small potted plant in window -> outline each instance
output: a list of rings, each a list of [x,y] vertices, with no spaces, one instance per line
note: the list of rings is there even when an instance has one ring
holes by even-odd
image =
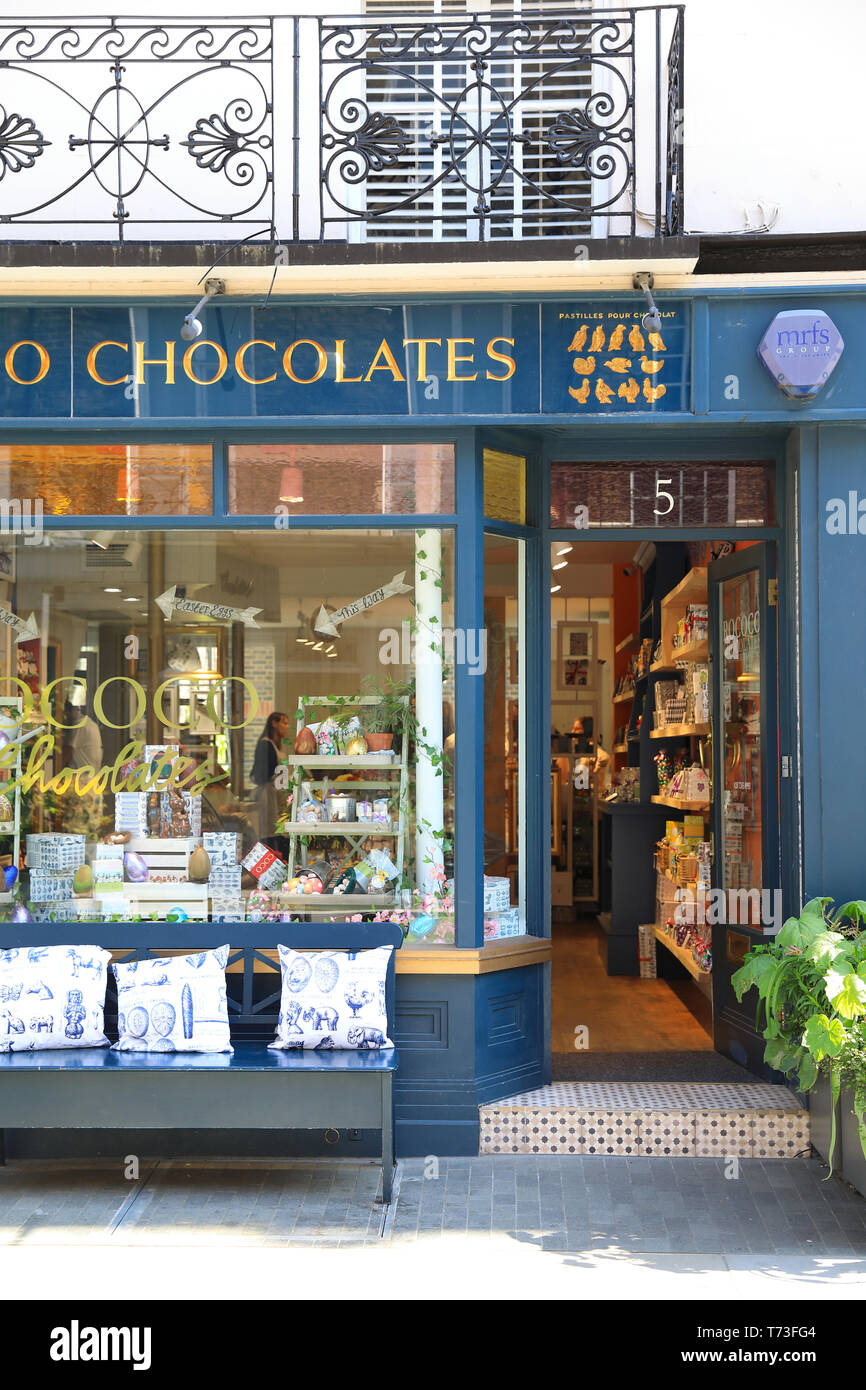
[[[413,684],[409,681],[398,682],[388,677],[380,688],[370,679],[365,680],[363,690],[365,696],[376,698],[378,703],[364,707],[362,715],[364,734],[370,752],[391,751],[395,735],[402,735],[408,727],[411,734]]]

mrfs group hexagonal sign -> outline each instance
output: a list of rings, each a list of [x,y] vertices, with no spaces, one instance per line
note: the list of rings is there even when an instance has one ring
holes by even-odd
[[[842,336],[830,317],[821,309],[806,308],[781,312],[772,319],[757,349],[758,357],[781,390],[792,399],[807,400],[814,398],[826,383],[841,357],[844,347]]]

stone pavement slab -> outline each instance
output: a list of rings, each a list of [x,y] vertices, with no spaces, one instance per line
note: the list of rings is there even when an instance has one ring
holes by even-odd
[[[139,1181],[127,1181],[118,1161],[52,1163],[21,1161],[0,1168],[0,1245],[6,1247],[120,1245],[161,1248],[240,1247],[398,1247],[464,1240],[476,1244],[504,1241],[551,1252],[630,1252],[636,1256],[697,1253],[730,1257],[866,1257],[866,1201],[811,1159],[746,1160],[548,1155],[405,1159],[398,1167],[394,1200],[386,1210],[376,1200],[382,1177],[376,1162],[339,1160],[142,1160]]]

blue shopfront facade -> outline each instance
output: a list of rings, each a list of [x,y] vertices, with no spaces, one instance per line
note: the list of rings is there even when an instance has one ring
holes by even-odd
[[[281,516],[287,546],[294,530],[416,529],[430,525],[453,531],[455,628],[470,631],[484,626],[484,533],[522,541],[525,566],[525,938],[484,944],[482,907],[484,691],[467,665],[455,667],[456,944],[405,953],[398,975],[396,1038],[402,1059],[395,1091],[398,1154],[470,1154],[478,1151],[478,1105],[544,1084],[550,1079],[549,543],[600,539],[600,533],[551,514],[549,478],[558,463],[772,460],[776,470],[776,516],[748,537],[775,543],[778,568],[778,753],[778,861],[786,915],[810,895],[862,898],[863,785],[866,781],[866,745],[857,731],[866,680],[866,498],[861,468],[866,436],[864,294],[843,286],[658,292],[662,329],[656,343],[628,339],[644,308],[636,295],[593,293],[568,299],[291,303],[210,305],[202,337],[189,344],[179,334],[186,303],[7,304],[1,319],[0,410],[3,445],[78,441],[208,443],[213,455],[213,513],[208,516],[45,516],[46,530],[221,528],[274,533],[275,517],[229,512],[228,458],[233,443],[445,441],[455,448],[455,500],[452,514]],[[837,366],[814,399],[793,401],[774,380],[756,351],[777,313],[811,308],[829,315],[846,345]],[[484,450],[526,459],[526,497],[521,521],[484,516]],[[605,540],[659,541],[682,536],[660,518],[652,524],[605,527]],[[742,532],[716,524],[713,539],[738,538]],[[358,1152],[343,1135],[327,1152]],[[615,348],[610,328],[623,325]],[[638,370],[643,354],[655,370]]]

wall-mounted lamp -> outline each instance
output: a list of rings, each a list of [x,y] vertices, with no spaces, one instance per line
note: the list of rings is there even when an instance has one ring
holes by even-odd
[[[648,311],[642,318],[642,326],[648,332],[660,332],[662,328],[661,318],[653,298],[652,291],[654,284],[654,277],[651,272],[644,271],[633,274],[633,287],[644,294],[648,307]]]
[[[180,331],[181,338],[186,341],[193,341],[202,335],[203,327],[198,315],[207,305],[212,298],[218,295],[225,294],[226,290],[225,281],[216,277],[205,280],[205,294],[190,313],[184,318]]]

